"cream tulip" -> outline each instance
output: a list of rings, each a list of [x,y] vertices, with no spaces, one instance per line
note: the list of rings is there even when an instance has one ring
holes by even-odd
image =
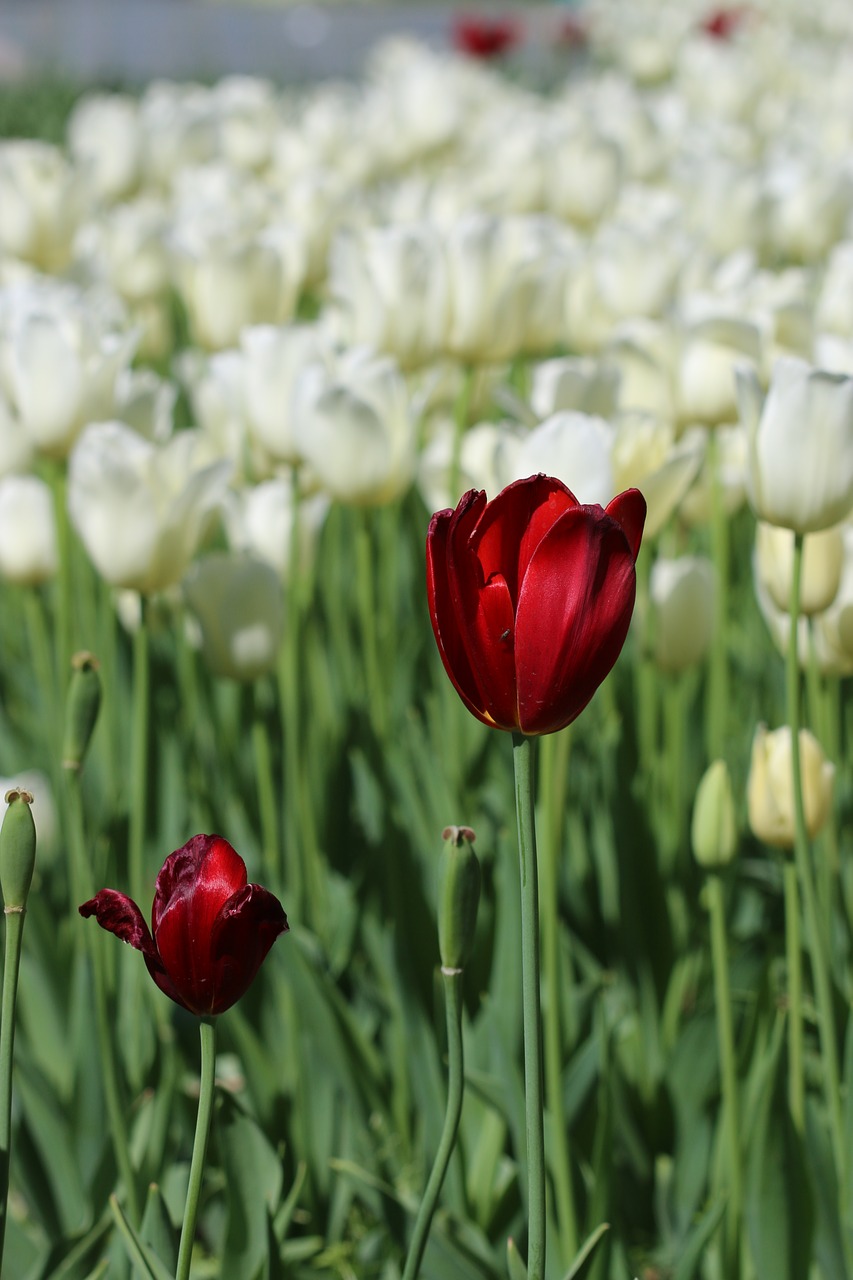
[[[647,541],[658,534],[676,510],[680,509],[684,500],[701,469],[706,449],[706,433],[699,427],[691,428],[678,438],[673,424],[650,413],[638,412],[622,412],[613,419],[615,431],[611,454],[615,493],[631,487],[639,488],[646,499],[647,511],[644,534]]]
[[[795,829],[791,732],[788,725],[769,733],[765,725],[759,725],[754,735],[747,791],[749,825],[755,836],[767,844],[784,849],[792,849],[795,841]],[[806,831],[809,837],[814,838],[824,826],[831,811],[835,768],[826,759],[818,741],[807,729],[801,729],[799,736],[803,800]]]
[[[142,157],[142,132],[137,101],[133,96],[122,94],[91,94],[80,100],[73,108],[67,129],[69,150],[76,164],[84,175],[87,189],[102,201],[113,202],[128,196],[139,183]]]
[[[60,150],[48,143],[29,139],[5,139],[0,142],[0,251],[20,259],[46,272],[59,272],[66,268],[70,260],[72,244],[82,206],[81,181]]]
[[[680,422],[713,426],[737,420],[735,367],[745,362],[758,367],[761,356],[761,340],[758,326],[748,320],[724,314],[711,315],[687,324],[680,335],[680,349],[676,359],[675,380],[677,414]]]
[[[531,406],[538,419],[542,420],[559,411],[573,410],[608,418],[616,411],[620,378],[618,367],[606,361],[581,356],[554,358],[534,365],[530,400]]]
[[[676,559],[658,558],[651,569],[650,594],[654,613],[653,632],[655,661],[660,669],[668,673],[677,673],[699,664],[704,658],[710,646],[715,622],[716,592],[716,578],[713,565],[707,558],[696,556],[683,556]]]
[[[826,529],[842,520],[853,507],[853,378],[817,369],[797,359],[782,359],[775,365],[769,390],[762,404],[760,385],[753,370],[738,369],[738,395],[741,418],[747,433],[747,495],[758,519],[803,533]]]
[[[523,478],[540,472],[562,480],[581,503],[597,503],[605,507],[615,492],[611,453],[614,431],[610,424],[600,417],[578,412],[561,412],[553,415],[523,437],[515,462],[516,473],[510,478]]]
[[[244,328],[240,338],[246,417],[249,430],[275,462],[293,463],[299,455],[294,438],[294,394],[298,378],[307,365],[331,355],[331,343],[319,325],[293,325],[282,326],[261,325]]]
[[[294,487],[292,475],[278,476],[230,494],[224,512],[228,541],[232,550],[245,553],[272,566],[280,579],[286,580],[292,567],[292,542],[294,530]],[[316,545],[329,508],[329,500],[325,494],[299,495],[296,519],[300,570],[308,568],[313,561]]]
[[[21,476],[9,475],[0,480],[0,574],[8,581],[19,584],[34,585],[47,581],[55,575],[58,567],[58,550],[53,498],[48,486],[35,476]]]
[[[202,655],[212,674],[242,681],[252,680],[275,668],[283,632],[284,602],[280,578],[269,564],[241,554],[213,553],[196,562],[191,568],[183,583],[185,598],[200,626]]]
[[[70,455],[68,477],[68,507],[70,518],[98,572],[111,585],[151,595],[180,581],[193,557],[213,511],[221,504],[232,467],[229,462],[209,461],[210,451],[200,431],[182,431],[161,446],[144,439],[124,423],[108,422],[87,426]]]
[[[403,375],[393,360],[356,347],[334,360],[307,365],[298,379],[295,392],[293,421],[294,441],[300,457],[307,463],[321,488],[333,499],[357,505],[382,505],[401,495],[409,486],[414,476],[416,461],[415,413]]]
[[[844,548],[841,528],[835,527],[804,536],[799,608],[803,615],[810,616],[828,609],[835,599],[840,583],[844,559]],[[759,521],[756,528],[754,568],[777,608],[786,612],[790,610],[794,547],[794,533],[790,530]]]

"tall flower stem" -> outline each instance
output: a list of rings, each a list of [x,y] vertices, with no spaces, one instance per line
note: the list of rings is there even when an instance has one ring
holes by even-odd
[[[711,503],[711,547],[717,587],[717,616],[709,659],[706,744],[709,760],[725,758],[726,715],[729,696],[728,657],[726,643],[726,632],[729,610],[729,519],[725,508],[718,438],[712,430],[708,450],[708,465],[710,469]]]
[[[515,731],[513,745],[521,889],[522,981],[528,1195],[528,1237],[527,1268],[529,1280],[544,1280],[546,1252],[546,1220],[542,1040],[538,882],[534,808],[534,756],[535,740]]]
[[[788,1018],[788,1092],[790,1113],[796,1131],[802,1136],[804,1130],[805,1105],[803,1016],[802,997],[803,986],[800,906],[796,863],[786,857],[783,870],[785,918]]]
[[[729,1180],[724,1241],[726,1261],[723,1269],[727,1280],[736,1280],[740,1273],[739,1258],[739,1237],[742,1196],[739,1111],[737,1085],[737,1071],[734,1042],[723,885],[720,875],[713,873],[708,876],[707,888],[711,927],[712,961],[714,980],[718,1041],[720,1053],[724,1132],[729,1166]]]
[[[448,1050],[448,1091],[445,1118],[439,1145],[424,1195],[419,1208],[409,1248],[402,1280],[416,1280],[427,1244],[431,1224],[443,1183],[455,1144],[461,1115],[464,1086],[464,1067],[462,1025],[463,1002],[462,997],[463,970],[441,968],[445,997]]]
[[[814,982],[820,1034],[825,1096],[842,1205],[847,1206],[847,1166],[844,1137],[837,1039],[832,1002],[832,995],[827,956],[820,926],[816,891],[812,871],[803,799],[799,735],[800,727],[800,695],[798,633],[800,590],[803,550],[803,534],[795,533],[790,608],[790,630],[786,669],[787,710],[790,729],[795,830],[795,863],[804,907],[808,943]]]
[[[132,698],[129,851],[128,855],[130,880],[133,896],[141,898],[144,887],[144,849],[147,785],[150,673],[149,646],[145,605],[143,597],[139,625],[133,636],[133,689]]]
[[[215,1058],[215,1018],[207,1017],[200,1020],[201,1069],[199,1102],[194,1143],[176,1274],[176,1280],[189,1280],[194,1237],[214,1100]]]
[[[365,669],[365,683],[370,717],[380,739],[384,739],[387,722],[386,707],[386,682],[383,677],[380,654],[376,593],[373,566],[373,550],[368,513],[364,512],[364,518],[356,536],[356,553],[358,584],[358,604]]]
[[[278,874],[278,832],[277,809],[272,767],[272,753],[262,694],[257,680],[251,688],[251,713],[252,739],[257,787],[258,805],[262,840],[263,860],[267,877],[273,881]]]
[[[7,1215],[11,1142],[12,1083],[16,1004],[25,908],[6,909],[5,917],[6,927],[5,950],[2,996],[2,1021],[0,1025],[0,1266],[1,1270]]]
[[[552,1155],[556,1215],[563,1263],[567,1267],[578,1250],[578,1226],[572,1179],[563,1094],[562,1074],[561,979],[559,960],[558,869],[560,860],[571,732],[567,729],[548,736],[543,740],[541,801],[545,834],[542,873],[541,913],[543,966],[547,996],[546,1015],[544,1021],[544,1067],[547,1107],[555,1139]]]

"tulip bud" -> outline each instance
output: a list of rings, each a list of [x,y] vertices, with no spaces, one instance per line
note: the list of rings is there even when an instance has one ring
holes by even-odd
[[[438,894],[438,919],[439,947],[443,970],[462,970],[472,951],[480,891],[480,867],[472,846],[476,835],[470,828],[449,826],[443,831],[444,847],[439,871]]]
[[[81,769],[96,723],[99,711],[102,691],[98,660],[88,651],[80,651],[71,658],[72,674],[66,702],[66,720],[62,759],[63,769],[77,771]]]
[[[807,616],[822,612],[833,603],[839,588],[844,560],[844,546],[841,529],[835,527],[804,535],[800,590],[800,612]],[[791,586],[793,567],[794,535],[791,530],[759,521],[756,528],[755,557],[755,570],[777,608],[786,612],[790,609]]]
[[[785,849],[793,848],[795,837],[793,783],[790,728],[786,726],[769,733],[764,725],[759,725],[754,736],[748,786],[748,812],[750,828],[757,837],[768,844]],[[826,822],[831,807],[834,772],[834,766],[826,760],[818,742],[808,730],[802,729],[799,735],[803,799],[806,829],[810,838],[816,836]]]
[[[4,795],[7,807],[0,830],[0,884],[6,913],[23,912],[33,875],[36,851],[36,832],[31,810],[33,799],[32,793],[15,787]]]
[[[683,556],[672,560],[660,557],[654,563],[651,574],[650,591],[655,621],[655,660],[662,671],[673,673],[680,672],[699,664],[704,658],[710,646],[715,620],[716,575],[712,563],[702,556]]]
[[[737,834],[734,805],[730,776],[725,760],[716,760],[708,768],[700,781],[696,795],[691,828],[691,840],[694,856],[700,865],[709,870],[715,870],[725,866],[733,859],[737,848]]]

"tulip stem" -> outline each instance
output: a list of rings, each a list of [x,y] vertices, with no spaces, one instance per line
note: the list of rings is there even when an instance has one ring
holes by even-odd
[[[377,604],[373,568],[373,552],[367,513],[363,513],[364,518],[357,532],[356,547],[358,585],[358,602],[363,650],[368,714],[380,738],[384,738],[386,726],[386,681],[383,676],[380,658],[377,619]]]
[[[2,1021],[0,1025],[0,1266],[1,1270],[7,1217],[11,1140],[12,1085],[16,1003],[25,910],[20,908],[5,912],[6,929],[5,954],[2,994]]]
[[[570,729],[549,735],[543,740],[542,785],[540,795],[545,821],[545,841],[542,865],[541,913],[543,965],[547,998],[544,1034],[545,1092],[553,1135],[552,1164],[557,1222],[563,1266],[568,1266],[578,1251],[578,1226],[571,1171],[570,1148],[563,1096],[561,1003],[562,987],[559,959],[560,934],[558,906],[558,871],[561,853],[570,743]]]
[[[149,701],[149,651],[145,602],[143,596],[139,624],[133,636],[133,682],[131,736],[131,778],[128,853],[130,882],[133,898],[142,899],[144,889],[144,848],[147,783]]]
[[[741,1161],[737,1071],[734,1043],[723,883],[720,874],[712,873],[706,879],[711,928],[712,960],[715,994],[717,1029],[720,1058],[724,1132],[729,1164],[729,1181],[724,1240],[725,1263],[722,1271],[729,1280],[736,1280],[740,1273],[739,1260],[739,1232],[742,1197]]]
[[[535,739],[516,732],[512,734],[518,833],[521,894],[522,980],[528,1197],[528,1235],[527,1268],[529,1280],[543,1280],[546,1254],[546,1218],[541,1004],[538,881],[534,809],[534,755]]]
[[[709,661],[707,693],[707,752],[710,760],[725,758],[726,718],[729,698],[728,661],[726,646],[727,624],[729,608],[729,519],[725,508],[718,440],[715,432],[711,431],[708,447],[707,464],[710,470],[711,510],[711,547],[717,587],[717,610]]]
[[[430,1229],[440,1193],[456,1141],[462,1108],[464,1085],[464,1067],[462,1025],[463,1002],[462,997],[463,970],[441,970],[445,995],[448,1048],[448,1092],[444,1124],[437,1152],[415,1223],[404,1270],[402,1280],[416,1280],[427,1244]]]
[[[815,988],[824,1075],[825,1096],[842,1207],[847,1205],[847,1176],[836,1031],[832,1003],[832,993],[823,936],[820,927],[805,817],[800,750],[800,690],[798,636],[799,607],[804,535],[795,532],[790,607],[790,629],[786,668],[786,686],[791,745],[792,779],[794,807],[795,863],[804,905],[807,936]]]
[[[180,1242],[176,1275],[176,1280],[189,1280],[195,1230],[213,1107],[215,1076],[215,1017],[205,1017],[200,1020],[201,1071],[198,1113],[185,1209]]]
[[[794,1128],[802,1136],[804,1132],[805,1096],[802,991],[803,982],[800,907],[796,864],[790,857],[786,857],[783,866],[787,979],[788,1029],[788,1091],[790,1112]]]
[[[251,719],[253,747],[264,866],[267,879],[275,882],[279,874],[278,859],[278,831],[275,790],[272,772],[272,759],[268,728],[265,717],[259,683],[256,679],[251,691],[252,703]]]

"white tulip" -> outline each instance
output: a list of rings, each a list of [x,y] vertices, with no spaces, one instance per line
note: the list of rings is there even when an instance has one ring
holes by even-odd
[[[799,610],[803,615],[810,616],[828,609],[834,600],[839,588],[844,560],[844,548],[841,528],[835,527],[806,535],[804,539],[800,586]],[[793,568],[794,534],[791,530],[759,521],[756,528],[754,571],[779,609],[788,612],[790,605]]]
[[[0,480],[0,574],[10,582],[31,585],[45,582],[55,575],[58,565],[58,548],[53,498],[49,487],[37,477],[9,475]]]
[[[777,361],[767,396],[762,402],[760,385],[753,371],[738,370],[738,397],[748,442],[747,494],[758,518],[803,533],[828,528],[844,519],[853,506],[853,378],[832,374],[795,359]]]
[[[137,100],[127,94],[93,94],[81,99],[73,108],[68,124],[68,143],[72,157],[84,175],[87,188],[99,199],[111,202],[124,198],[133,191],[139,181],[142,155],[142,134]]]
[[[773,846],[788,849],[794,848],[795,834],[791,730],[787,725],[771,732],[762,724],[757,727],[753,742],[747,791],[749,824],[757,838]],[[808,836],[814,838],[824,826],[832,807],[835,768],[825,757],[819,742],[807,729],[801,729],[799,733],[802,791],[805,824]]]
[[[707,558],[696,556],[683,556],[676,559],[657,558],[652,568],[650,583],[650,595],[654,611],[653,636],[656,663],[664,672],[676,673],[701,663],[709,649],[713,633],[715,618],[716,579],[713,565]]]
[[[363,349],[351,349],[336,361],[308,365],[298,380],[295,395],[293,424],[295,442],[301,458],[308,464],[323,489],[335,500],[361,505],[384,504],[403,494],[413,479],[416,461],[414,412],[404,377],[391,357],[378,357]]]
[[[463,493],[472,488],[483,490],[493,497],[521,474],[519,460],[522,441],[521,431],[513,424],[481,422],[465,431],[459,446],[458,474],[455,490],[451,491],[451,474],[456,432],[455,424],[448,418],[432,424],[429,442],[419,457],[417,483],[428,511],[435,511],[456,505]]]
[[[286,580],[292,567],[294,523],[294,488],[292,476],[278,476],[230,495],[224,514],[229,544],[232,550],[244,552],[272,566],[281,580]],[[325,494],[320,493],[307,496],[299,495],[296,513],[299,566],[303,571],[312,563],[317,541],[329,508],[329,501]]]
[[[330,343],[321,329],[314,325],[291,325],[287,326],[254,326],[244,329],[240,338],[246,412],[249,429],[274,461],[290,463],[297,459],[298,453],[294,440],[294,391],[298,377],[307,365],[332,354]]]
[[[81,182],[59,149],[46,142],[26,139],[0,140],[0,250],[48,272],[63,271],[70,260],[73,237],[80,217],[81,201]]]
[[[706,443],[705,433],[699,428],[692,428],[677,438],[672,424],[651,414],[632,412],[617,415],[613,423],[615,430],[611,455],[614,492],[621,492],[630,487],[640,488],[646,500],[647,510],[643,536],[648,540],[655,537],[682,503],[699,472],[705,455]]]
[[[682,334],[676,370],[676,397],[678,417],[682,423],[698,423],[710,426],[735,421],[737,417],[735,366],[744,361],[759,365],[761,354],[761,345],[758,327],[750,321],[719,313],[688,324]]]
[[[613,427],[602,418],[578,412],[561,412],[555,414],[524,437],[516,460],[517,474],[512,478],[523,478],[540,472],[561,479],[582,503],[596,503],[605,506],[614,494],[613,470],[610,457],[614,433]]]
[[[586,357],[559,357],[534,365],[530,401],[532,409],[540,420],[562,410],[574,410],[607,418],[616,411],[620,378],[618,367],[610,363]]]
[[[124,423],[112,422],[91,425],[84,431],[69,457],[68,504],[70,518],[98,572],[111,585],[150,594],[175,584],[182,578],[197,548],[211,513],[222,501],[232,465],[226,461],[208,462],[209,452],[200,433],[185,430],[159,446],[143,438]]]
[[[284,603],[280,579],[270,565],[243,555],[214,553],[203,558],[192,566],[183,584],[185,597],[200,626],[203,657],[213,674],[243,681],[254,679],[275,667],[283,633]]]
[[[680,516],[692,527],[706,527],[712,519],[714,483],[719,484],[723,508],[729,517],[741,508],[746,497],[747,450],[748,446],[746,432],[740,423],[712,428],[716,455],[716,480],[712,472],[711,460],[707,449],[702,450],[702,462],[695,480],[680,505]],[[701,432],[706,442],[710,443],[711,429],[695,427],[695,433]]]

